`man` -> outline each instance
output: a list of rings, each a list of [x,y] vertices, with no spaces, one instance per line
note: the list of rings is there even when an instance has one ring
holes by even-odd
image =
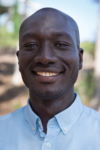
[[[72,18],[60,11],[52,8],[45,8],[38,11],[23,22],[20,28],[19,43],[19,50],[17,53],[19,64],[19,69],[21,73],[23,80],[25,84],[29,89],[29,98],[28,102],[26,106],[10,114],[1,117],[0,122],[0,150],[100,150],[100,114],[97,112],[87,107],[82,105],[81,101],[77,93],[74,92],[74,84],[77,80],[78,72],[82,67],[83,49],[80,48],[79,35],[78,27],[76,23]]]

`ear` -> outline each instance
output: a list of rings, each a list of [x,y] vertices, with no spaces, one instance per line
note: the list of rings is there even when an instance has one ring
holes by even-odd
[[[79,70],[81,70],[83,66],[83,54],[84,50],[81,48],[79,48]]]
[[[19,49],[16,53],[17,57],[19,56]]]
[[[19,49],[16,53],[16,55],[18,59],[18,66],[19,64]],[[20,72],[20,68],[19,66],[19,70]]]

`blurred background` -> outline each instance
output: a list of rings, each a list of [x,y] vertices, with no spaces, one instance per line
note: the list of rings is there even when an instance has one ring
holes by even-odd
[[[100,112],[100,0],[64,0],[49,0],[51,1],[43,0],[0,0],[0,116],[11,112],[25,105],[26,105],[28,97],[29,97],[28,90],[24,85],[19,72],[17,63],[16,52],[18,50],[18,46],[19,28],[23,20],[36,11],[41,8],[46,7],[52,7],[60,10],[66,13],[72,17],[77,23],[79,27],[80,33],[81,46],[84,50],[84,56],[83,69],[80,71],[78,79],[76,84],[75,85],[75,91],[78,92],[83,103],[84,104]]]

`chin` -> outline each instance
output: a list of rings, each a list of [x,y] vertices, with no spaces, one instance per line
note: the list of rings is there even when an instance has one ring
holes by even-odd
[[[56,99],[59,98],[64,93],[60,91],[43,91],[42,93],[41,91],[38,90],[37,92],[36,90],[32,90],[30,91],[32,95],[34,94],[37,97],[41,99],[44,99],[44,100],[53,100],[53,99]],[[33,93],[33,94],[32,93]]]

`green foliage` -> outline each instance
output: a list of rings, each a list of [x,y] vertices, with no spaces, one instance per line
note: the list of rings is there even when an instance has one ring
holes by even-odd
[[[81,72],[81,76],[79,81],[78,82],[77,87],[76,85],[75,90],[78,94],[79,92],[79,96],[80,95],[83,102],[83,103],[87,103],[91,100],[94,95],[94,87],[95,89],[94,85],[95,81],[94,76],[94,71],[92,68],[91,70],[87,69],[88,70],[84,70]]]
[[[20,103],[18,103],[14,105],[14,109],[16,110],[22,107]]]
[[[80,47],[84,49],[84,51],[88,52],[89,53],[93,56],[94,56],[95,44],[96,43],[91,43],[87,41],[83,42],[80,44]]]
[[[18,38],[19,36],[19,28],[21,24],[21,17],[18,12],[17,9],[18,11],[18,6],[17,1],[14,7],[14,12],[12,20],[14,24],[14,34],[13,32],[14,38]]]
[[[0,27],[0,45],[1,49],[3,46],[3,48],[10,47],[16,47],[17,41],[17,39],[13,38],[13,33],[11,33],[7,32],[6,28],[4,27]]]
[[[86,68],[87,69],[82,69],[84,70],[80,71],[79,78],[75,87],[75,90],[78,94],[79,92],[80,98],[81,96],[82,102],[86,105],[88,105],[90,100],[93,98],[95,89],[94,85],[95,85],[94,71],[93,67],[92,69]],[[91,43],[87,41],[86,41],[82,43],[81,42],[80,47],[84,49],[84,52],[88,52],[85,54],[89,53],[94,59],[95,44],[96,43]],[[83,61],[84,63],[84,60]]]
[[[2,48],[12,47],[16,47],[19,35],[19,29],[21,22],[21,17],[18,13],[17,8],[18,10],[18,5],[16,1],[16,4],[14,6],[14,12],[12,20],[14,24],[14,32],[12,33],[7,32],[6,27],[0,27],[0,46],[1,48],[4,47]]]

